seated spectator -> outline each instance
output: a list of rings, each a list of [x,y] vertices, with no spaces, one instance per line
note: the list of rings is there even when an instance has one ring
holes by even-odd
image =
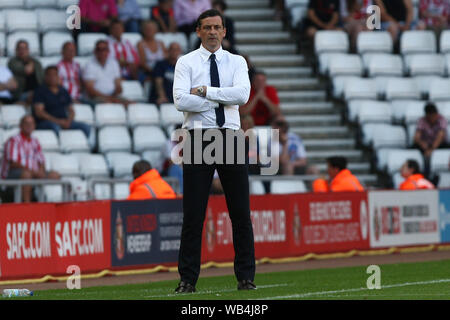
[[[399,189],[402,190],[430,189],[435,189],[434,185],[429,181],[425,179],[423,175],[420,172],[419,165],[416,160],[409,159],[402,165],[401,170],[401,174],[405,181],[400,185]]]
[[[35,90],[33,101],[33,112],[37,125],[37,129],[52,129],[57,135],[61,129],[78,129],[83,131],[88,139],[90,132],[90,126],[83,123],[74,121],[74,115],[73,102],[68,91],[64,87],[60,85],[60,80],[58,74],[58,68],[55,66],[50,66],[45,69],[45,79],[44,84]]]
[[[177,31],[177,26],[175,20],[173,6],[173,0],[158,0],[158,5],[153,7],[151,10],[151,17],[153,21],[155,21],[159,28],[160,32],[165,33],[173,33]]]
[[[222,41],[222,48],[232,53],[237,54],[237,52],[235,46],[235,34],[234,23],[233,19],[228,16],[224,15],[227,8],[227,6],[224,0],[213,0],[212,3],[212,8],[215,9],[220,12],[224,18],[224,22],[226,31],[226,34]]]
[[[139,56],[140,68],[144,71],[144,75],[140,77],[141,82],[147,81],[151,81],[152,77],[152,73],[155,66],[158,61],[164,60],[167,56],[167,51],[163,42],[155,38],[155,36],[158,31],[158,25],[153,21],[146,21],[142,23],[142,30],[143,38],[138,42],[137,47]]]
[[[173,103],[173,84],[175,67],[176,63],[182,52],[180,45],[176,42],[172,42],[168,49],[168,55],[167,59],[158,62],[155,66],[153,73],[153,84],[150,95],[149,102],[159,105],[163,103]]]
[[[114,0],[80,0],[79,5],[80,10],[81,14],[81,32],[99,32],[108,33],[112,18],[117,18],[118,12],[116,4]]]
[[[122,92],[120,67],[115,59],[108,59],[109,51],[109,46],[107,41],[103,40],[96,41],[94,52],[94,57],[87,62],[82,73],[87,99],[92,100],[92,103],[121,103],[126,106],[131,102],[119,96]]]
[[[138,79],[138,74],[139,58],[136,50],[129,40],[123,39],[122,36],[124,31],[124,27],[122,22],[116,19],[113,19],[110,26],[110,35],[108,40],[109,46],[110,57],[114,58],[119,64],[121,71],[122,78],[129,79]]]
[[[58,69],[58,73],[62,83],[62,85],[69,93],[73,101],[79,103],[81,98],[82,87],[81,76],[81,68],[78,62],[73,59],[76,55],[76,46],[74,42],[65,42],[62,48],[62,59],[57,65]]]
[[[176,145],[183,142],[181,136],[178,141],[173,141],[169,138],[167,142],[162,148],[161,155],[163,161],[162,170],[162,175],[175,178],[178,180],[180,188],[180,193],[183,194],[183,170],[182,165],[174,163],[172,160],[172,152]],[[183,124],[177,124],[173,130],[180,130]],[[181,157],[182,155],[180,152],[179,156]]]
[[[20,133],[11,137],[5,142],[3,154],[3,158],[1,168],[1,175],[2,179],[59,179],[60,175],[56,171],[45,172],[45,159],[39,141],[31,136],[32,133],[35,129],[35,123],[34,118],[30,115],[25,115],[20,121]],[[22,188],[22,202],[32,202],[32,185],[24,185]]]
[[[258,126],[271,125],[272,119],[280,114],[279,100],[276,88],[267,84],[267,78],[265,73],[261,71],[256,71],[253,75],[249,100],[246,104],[240,107],[240,111],[242,115],[250,114],[253,118],[255,125]]]
[[[151,164],[148,161],[140,160],[133,165],[132,172],[134,180],[130,185],[130,193],[127,200],[161,199],[172,199],[176,198],[176,194],[167,182],[163,180],[157,170],[152,168]]]
[[[367,12],[367,8],[373,4],[371,0],[341,0],[340,5],[341,18],[345,29],[348,33],[350,37],[351,46],[353,51],[356,52],[357,38],[360,32],[368,30],[367,25],[367,20],[368,16]]]
[[[420,16],[426,28],[433,30],[437,33],[439,39],[441,31],[449,28],[450,16],[450,2],[447,0],[420,0],[420,6],[419,8]]]
[[[289,130],[289,124],[281,114],[274,119],[271,128],[279,130],[280,148],[280,155],[279,159],[280,163],[281,174],[286,175],[316,174],[320,173],[316,167],[307,167],[307,160],[306,151],[301,138],[296,134],[290,131]]]
[[[44,74],[42,66],[38,60],[30,56],[29,46],[27,41],[23,40],[19,40],[16,44],[16,56],[11,58],[8,63],[9,68],[13,74],[17,82],[17,88],[13,92],[13,99],[17,101],[18,100],[28,105],[31,104],[33,92],[43,82]]]
[[[122,22],[124,26],[125,32],[139,33],[139,22],[141,19],[141,15],[140,8],[136,0],[117,0],[116,2],[118,14],[118,19]]]
[[[318,30],[338,30],[340,4],[338,0],[321,0],[323,1],[310,0],[308,6],[308,11],[307,16],[304,21],[304,30],[306,31],[306,35],[311,39],[314,39],[315,35]]]
[[[316,179],[313,183],[313,192],[334,192],[357,191],[364,191],[364,188],[359,181],[347,168],[347,160],[343,157],[335,156],[337,157],[330,157],[327,159],[329,182],[322,178]]]
[[[174,12],[175,20],[177,24],[177,28],[179,32],[184,32],[189,41],[190,34],[196,30],[197,24],[197,19],[201,13],[207,10],[212,8],[210,0],[175,0],[174,5]]]
[[[430,102],[425,107],[425,116],[418,120],[414,140],[414,147],[419,148],[424,156],[425,164],[425,168],[424,172],[426,177],[428,177],[429,173],[430,158],[433,151],[438,148],[442,148],[446,147],[447,121],[443,116],[439,114],[436,105]]]
[[[414,20],[414,6],[412,0],[376,0],[376,3],[381,9],[382,30],[386,30],[390,33],[393,40],[397,41],[399,34],[404,31],[417,29],[422,31],[425,27],[425,25]]]
[[[12,92],[17,89],[17,82],[14,77],[10,69],[6,66],[0,65],[0,105],[3,104],[10,104],[14,102]]]

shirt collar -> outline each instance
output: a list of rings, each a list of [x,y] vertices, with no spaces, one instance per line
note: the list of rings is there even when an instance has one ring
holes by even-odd
[[[202,44],[201,43],[199,50],[201,57],[203,62],[206,62],[210,57],[212,53],[205,48],[204,48]],[[217,61],[220,61],[224,54],[224,51],[221,46],[214,52]]]

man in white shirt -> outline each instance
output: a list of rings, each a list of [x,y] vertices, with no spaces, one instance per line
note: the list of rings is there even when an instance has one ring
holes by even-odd
[[[245,104],[249,98],[250,88],[247,64],[244,58],[230,53],[222,49],[221,42],[226,33],[223,17],[216,9],[204,11],[198,18],[196,31],[201,40],[200,48],[180,58],[177,62],[175,69],[173,91],[175,107],[184,114],[183,128],[188,130],[187,141],[191,142],[191,153],[184,149],[183,158],[183,223],[178,265],[181,280],[175,292],[180,293],[194,292],[200,270],[202,230],[214,171],[217,170],[223,187],[232,224],[235,259],[234,268],[239,290],[247,290],[256,289],[254,282],[255,267],[253,231],[250,216],[248,170],[248,160],[241,161],[237,159],[246,157],[244,146],[230,139],[230,135],[234,134],[239,139],[245,140],[240,125],[239,105]],[[222,149],[215,149],[214,162],[212,163],[202,156],[210,145],[206,138],[197,139],[198,135],[202,136],[208,132],[223,140]],[[230,161],[228,154],[233,154],[235,158]],[[227,142],[231,141],[231,147],[227,146]],[[218,154],[223,151],[221,159]],[[199,154],[202,159],[196,159]]]
[[[17,87],[17,83],[12,73],[8,67],[0,65],[0,103],[9,104],[13,102],[13,97],[11,93],[11,91],[15,90]]]

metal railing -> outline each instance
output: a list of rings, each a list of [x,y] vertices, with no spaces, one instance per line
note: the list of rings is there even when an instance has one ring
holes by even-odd
[[[70,181],[49,179],[8,179],[6,180],[0,180],[0,187],[14,187],[14,203],[22,202],[22,187],[28,185],[39,188],[37,193],[37,197],[39,202],[45,202],[43,188],[49,185],[62,185],[62,201],[72,201],[73,199],[72,190]]]

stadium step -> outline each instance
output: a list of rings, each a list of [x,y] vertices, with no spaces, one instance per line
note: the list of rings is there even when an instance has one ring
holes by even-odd
[[[322,89],[322,85],[317,78],[295,78],[291,79],[268,79],[268,84],[274,86],[278,91],[295,90],[318,90]]]
[[[315,151],[308,151],[307,153],[308,161],[313,161],[311,162],[318,161],[325,162],[327,157],[336,156],[344,156],[349,162],[354,161],[362,161],[363,159],[363,154],[361,150],[349,150],[335,149],[337,150]]]
[[[276,31],[282,31],[283,29],[283,25],[281,21],[258,21],[256,24],[255,21],[235,21],[235,28],[236,32],[266,32],[267,30]],[[240,1],[244,3],[247,1]]]
[[[347,167],[352,173],[357,174],[368,174],[370,170],[370,164],[366,162],[349,162],[347,166]],[[321,160],[320,163],[314,163],[314,161],[311,161],[311,164],[315,164],[320,171],[325,173],[327,170],[327,164]]]
[[[325,114],[336,113],[337,111],[333,106],[332,102],[283,102],[279,105],[284,115],[290,115],[311,114]]]
[[[346,139],[313,139],[303,140],[304,145],[307,151],[326,150],[333,150],[340,149],[338,150],[354,149],[355,145],[355,140],[351,138]]]
[[[285,117],[290,126],[313,126],[311,125],[318,126],[325,126],[327,125],[336,126],[340,125],[341,117],[337,114],[332,114],[330,115],[291,115]]]
[[[293,55],[251,55],[250,60],[256,68],[269,67],[294,67],[305,66],[305,58],[301,55],[297,55],[291,54]]]
[[[235,40],[237,44],[249,44],[256,43],[261,44],[263,43],[272,45],[278,43],[292,43],[292,38],[289,32],[279,31],[271,32],[273,31],[267,31],[265,32],[239,32],[235,34]]]
[[[324,101],[326,98],[326,92],[322,90],[309,90],[307,91],[282,91],[278,92],[278,95],[281,103],[287,102],[314,101]]]
[[[237,49],[240,53],[250,55],[256,55],[279,54],[295,54],[297,49],[295,44],[288,43],[286,44],[273,44],[269,46],[266,44],[253,44],[237,45]]]
[[[295,133],[299,135],[303,139],[323,139],[350,138],[351,136],[350,132],[347,127],[341,126],[332,126],[318,127],[312,126],[314,127],[291,127],[290,130]]]
[[[266,68],[261,68],[266,74],[268,78],[269,79],[273,78],[278,79],[292,78],[307,77],[311,77],[312,75],[312,68],[310,67],[272,67],[274,68],[268,67],[264,67]]]
[[[273,20],[274,14],[274,9],[258,5],[256,8],[252,7],[251,9],[247,8],[228,9],[225,14],[236,21],[253,21],[257,23],[261,21]],[[248,2],[246,0],[241,2]]]
[[[270,3],[270,0],[248,0],[242,1],[244,0],[227,0],[226,2],[229,10],[230,9],[243,9],[243,8],[247,9],[251,9],[259,7],[269,7]]]

